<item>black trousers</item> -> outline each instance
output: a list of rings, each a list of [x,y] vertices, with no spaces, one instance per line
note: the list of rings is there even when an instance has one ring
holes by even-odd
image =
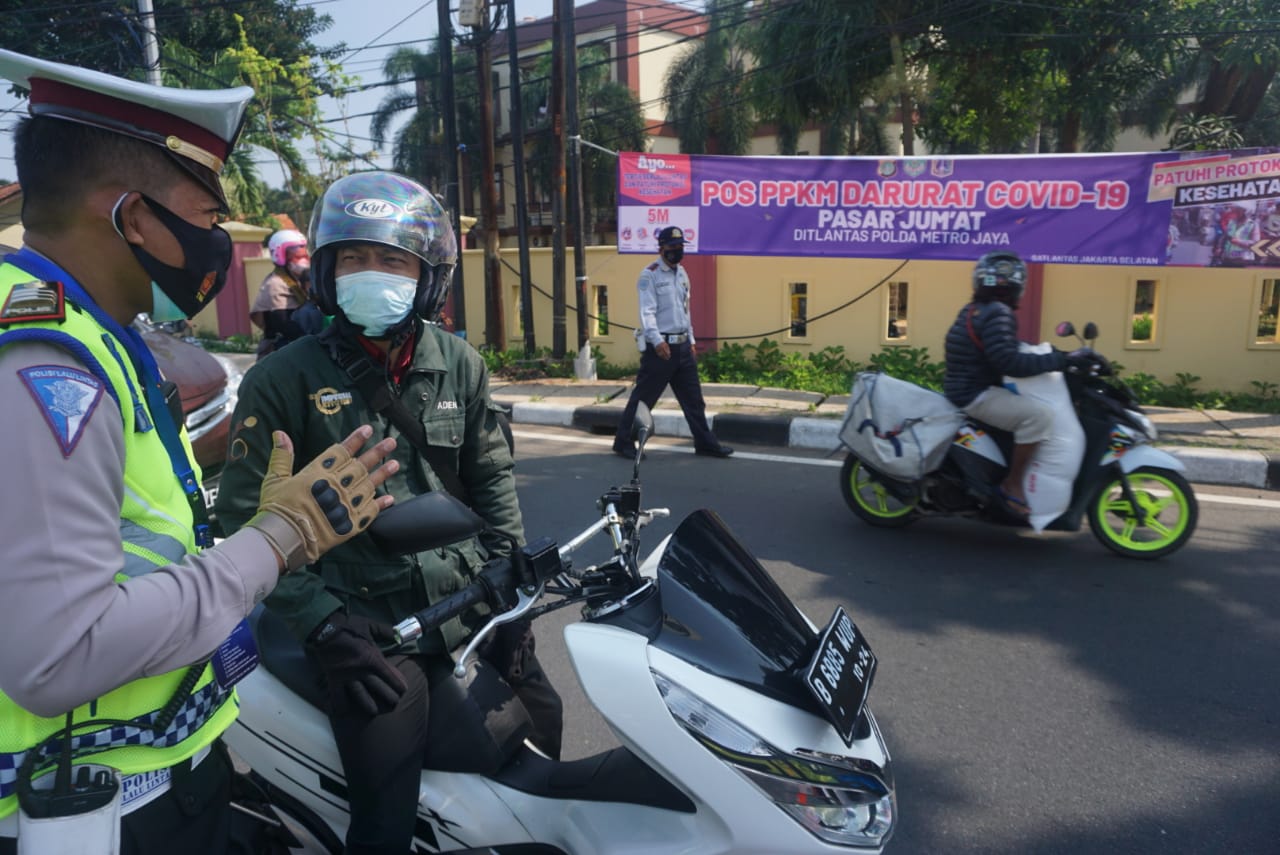
[[[169,791],[148,804],[122,817],[121,824],[121,855],[172,855],[176,853],[193,853],[197,855],[225,855],[236,850],[231,843],[232,812],[230,806],[232,766],[225,748],[220,742],[215,742],[208,756],[193,769],[176,771]],[[15,855],[17,842],[11,838],[0,838],[0,855]]]
[[[635,385],[620,420],[614,442],[614,448],[625,451],[634,448],[631,432],[637,406],[641,402],[651,409],[661,396],[666,387],[670,385],[692,433],[695,449],[706,450],[718,449],[719,444],[706,420],[705,404],[697,371],[696,359],[689,342],[670,346],[670,359],[663,360],[650,344],[642,355]]]
[[[404,677],[409,687],[393,711],[373,717],[328,713],[346,778],[351,819],[346,839],[347,855],[397,855],[409,852],[416,822],[416,810],[423,759],[429,739],[449,739],[449,733],[427,733],[430,695],[428,672],[441,670],[424,655],[388,656]],[[485,649],[483,655],[507,680],[533,719],[532,741],[549,756],[558,759],[561,745],[562,705],[534,653],[532,633],[525,622],[510,623]]]

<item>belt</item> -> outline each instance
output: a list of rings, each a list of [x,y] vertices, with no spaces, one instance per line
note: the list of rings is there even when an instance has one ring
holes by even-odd
[[[663,340],[670,344],[682,344],[687,342],[689,337],[687,333],[660,333]]]

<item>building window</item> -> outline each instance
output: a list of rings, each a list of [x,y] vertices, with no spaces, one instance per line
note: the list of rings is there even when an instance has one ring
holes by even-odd
[[[908,335],[909,289],[909,282],[891,282],[887,284],[883,333],[884,339],[891,343],[904,343]]]
[[[1127,349],[1156,349],[1160,346],[1162,338],[1162,327],[1161,320],[1164,291],[1159,280],[1145,279],[1134,279],[1130,284],[1125,333]]]
[[[1262,279],[1256,288],[1255,304],[1256,314],[1251,325],[1253,330],[1250,343],[1254,345],[1273,346],[1280,345],[1280,336],[1277,332],[1277,318],[1280,313],[1280,279]]]
[[[1133,308],[1130,329],[1130,341],[1136,343],[1149,343],[1154,341],[1154,330],[1156,319],[1155,313],[1157,282],[1153,280],[1137,280],[1135,287]]]
[[[808,318],[807,313],[807,283],[788,283],[788,296],[789,300],[788,309],[789,338],[806,338]]]
[[[608,296],[608,285],[593,285],[592,287],[593,301],[592,299],[595,335],[600,336],[608,336],[610,332]]]

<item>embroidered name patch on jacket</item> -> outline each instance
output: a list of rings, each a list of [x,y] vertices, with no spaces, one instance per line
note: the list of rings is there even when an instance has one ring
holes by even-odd
[[[43,365],[20,369],[18,373],[37,403],[60,446],[64,457],[69,457],[79,441],[91,415],[103,396],[104,388],[100,380],[89,373],[65,366]]]

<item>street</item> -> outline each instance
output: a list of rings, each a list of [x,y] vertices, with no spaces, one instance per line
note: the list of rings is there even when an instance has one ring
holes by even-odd
[[[816,624],[822,623],[843,603],[878,655],[879,668],[870,699],[894,761],[900,820],[889,853],[1280,853],[1280,817],[1273,808],[1280,781],[1280,682],[1275,677],[1280,645],[1280,562],[1276,562],[1280,493],[1198,485],[1200,527],[1186,548],[1160,561],[1142,562],[1113,557],[1087,531],[1042,535],[959,520],[926,519],[900,530],[878,530],[861,523],[845,508],[837,484],[839,458],[799,452],[753,454],[746,448],[727,461],[692,456],[688,441],[658,437],[641,468],[645,507],[670,507],[673,516],[645,529],[650,549],[692,509],[712,507]],[[605,488],[631,478],[631,464],[609,453],[609,437],[517,425],[517,477],[528,536],[549,535],[563,543],[596,519],[595,499]],[[615,743],[578,689],[558,632],[577,612],[568,608],[538,622],[539,654],[566,701],[566,757],[582,757]],[[607,555],[602,537],[596,552],[583,549],[578,564]]]

